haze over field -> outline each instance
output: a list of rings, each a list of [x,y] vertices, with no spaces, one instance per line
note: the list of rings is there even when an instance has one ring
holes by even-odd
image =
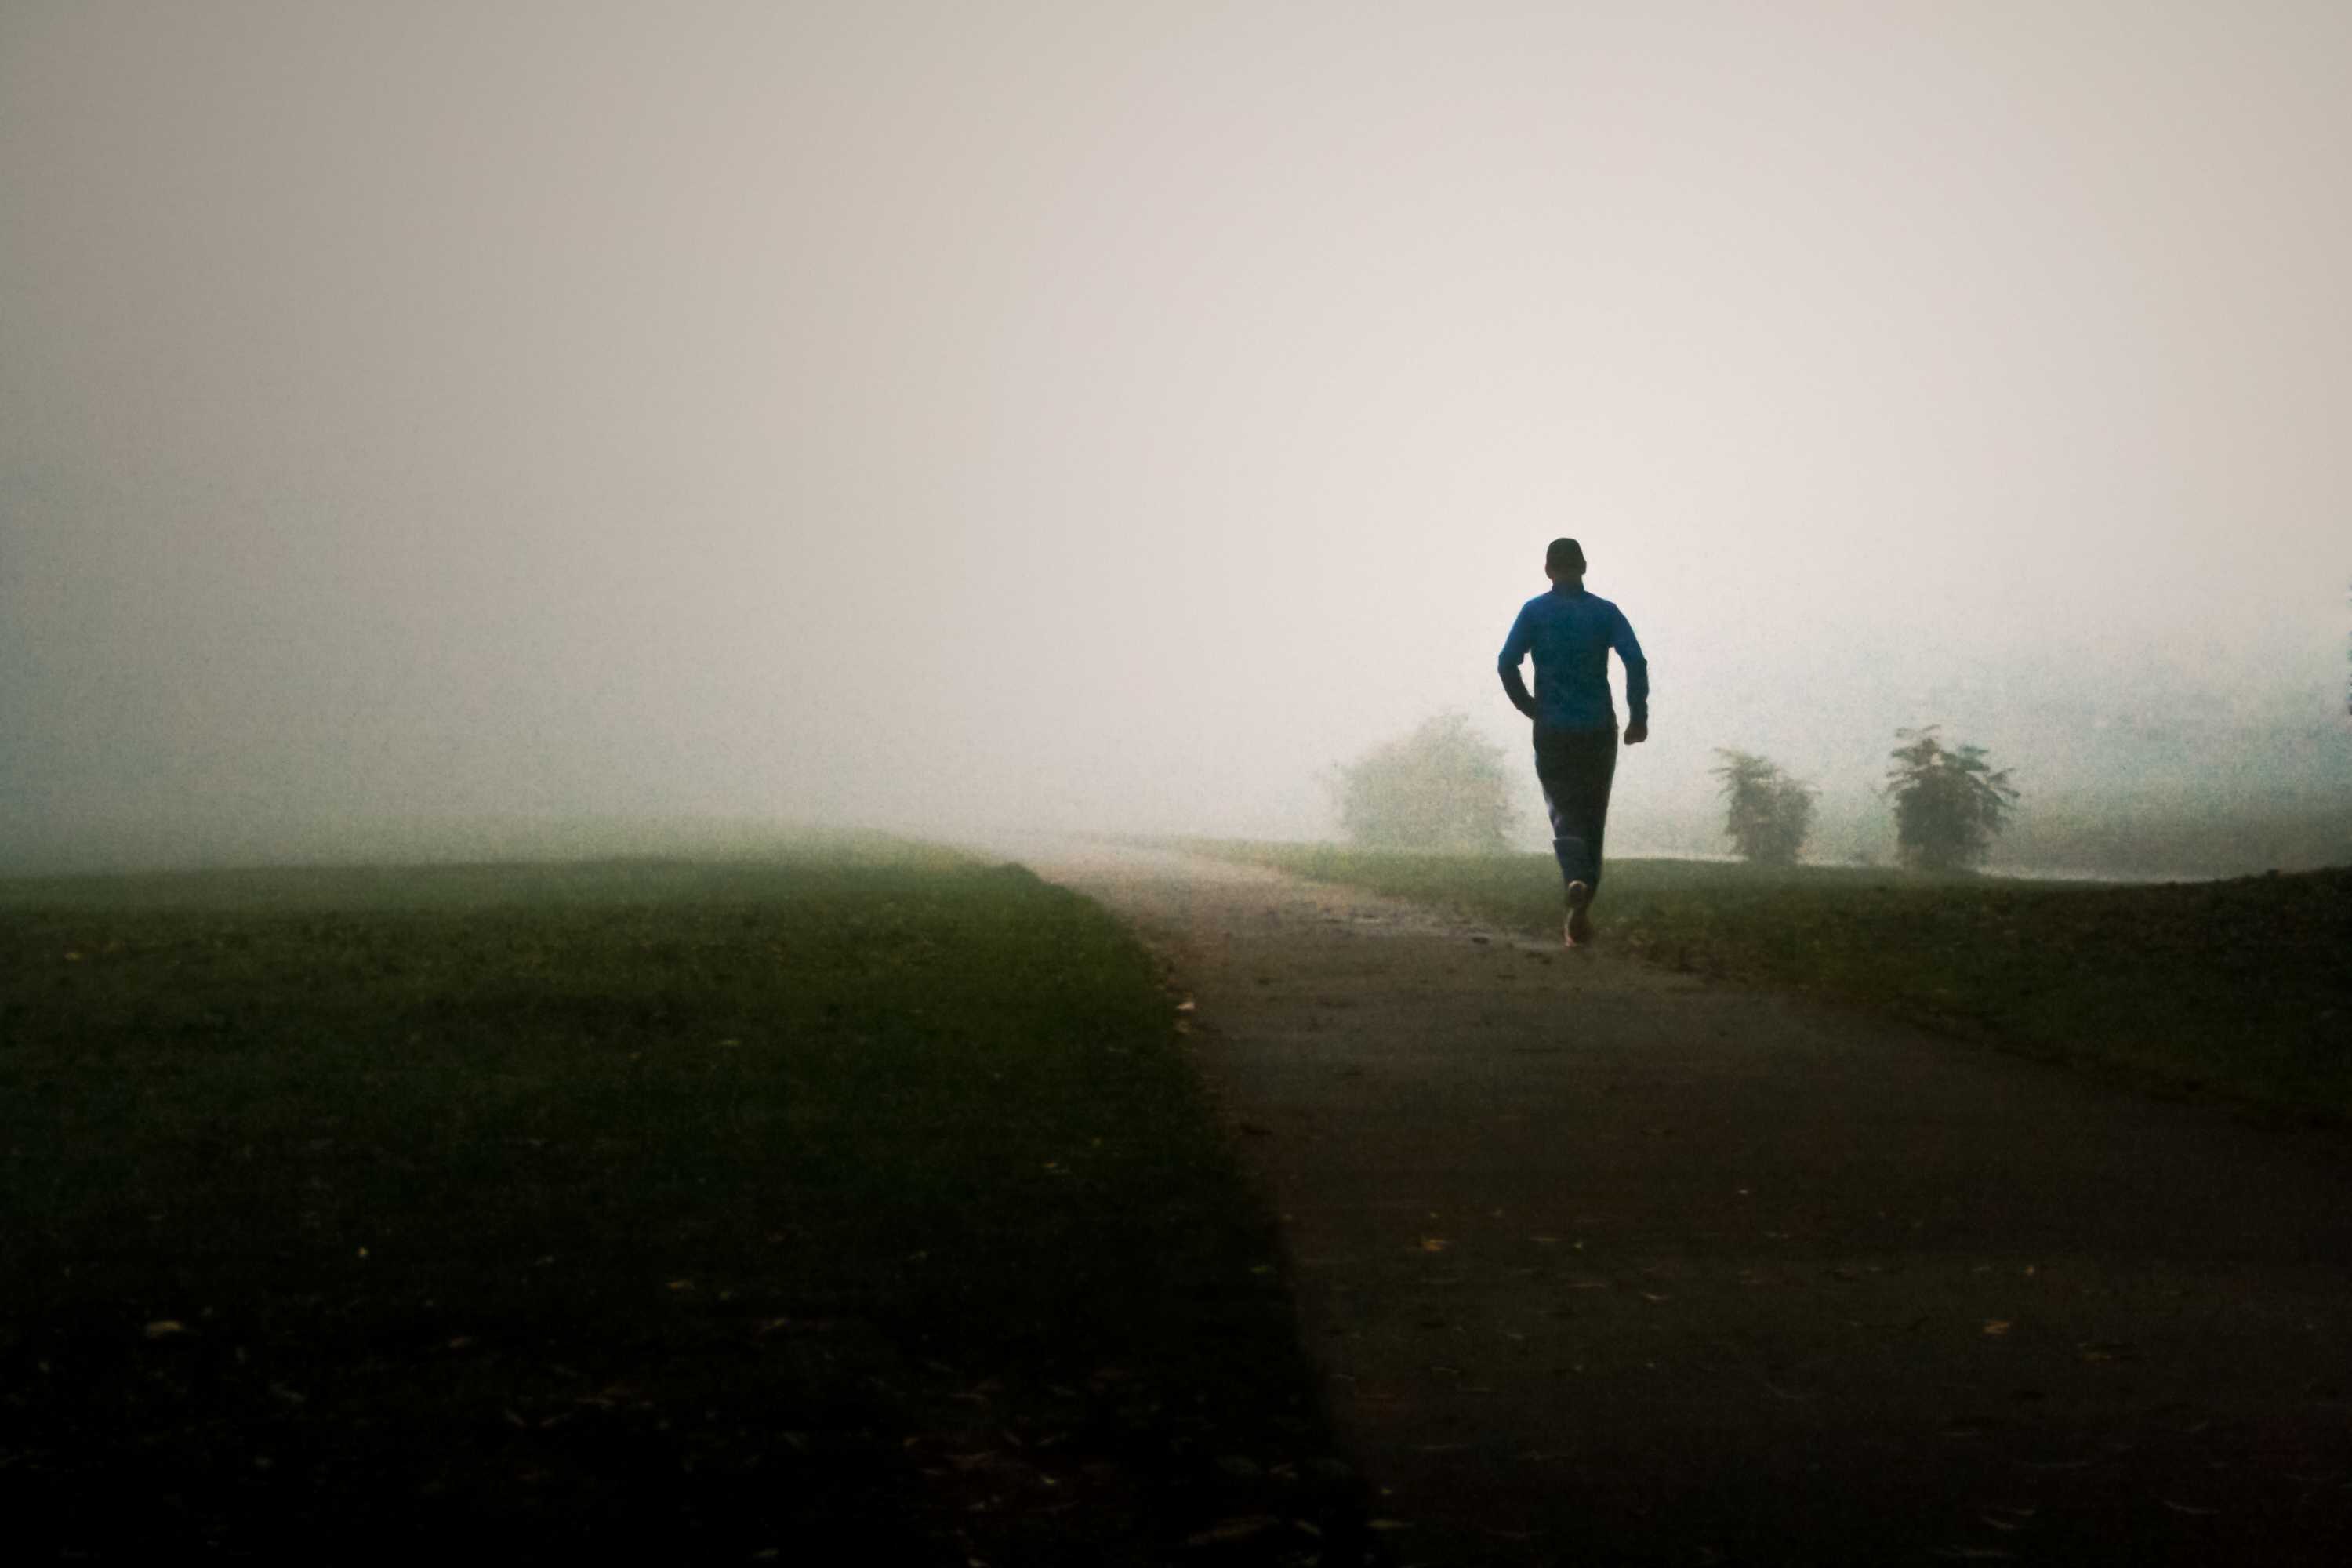
[[[1937,721],[2014,769],[2032,812],[2345,810],[2352,787],[2344,687],[2352,565],[2351,11],[2337,4],[1114,5],[0,4],[0,867],[74,866],[464,842],[464,823],[819,818],[943,834],[1019,825],[1289,837],[1329,830],[1321,771],[1450,707],[1519,752],[1492,659],[1554,533],[1573,533],[1650,649],[1655,738],[1620,770],[1618,847],[1712,848],[1710,748],[1755,749],[1823,785],[1825,843],[1855,846],[1895,726]]]

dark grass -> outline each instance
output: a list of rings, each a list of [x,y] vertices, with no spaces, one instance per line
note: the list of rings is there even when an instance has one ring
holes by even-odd
[[[863,1561],[1157,1562],[1234,1515],[1306,1519],[1338,1539],[1360,1523],[1296,1345],[1269,1222],[1235,1172],[1181,1057],[1153,962],[1099,910],[1022,871],[867,844],[759,863],[292,870],[0,884],[0,1492],[14,1544],[138,1562],[195,1550],[328,1557],[411,1548],[647,1553],[698,1561],[800,1555],[842,1533]],[[1287,1523],[1241,1536],[1258,1555],[1314,1542]]]
[[[2155,1087],[2210,1093],[2299,1118],[2340,1122],[2352,1115],[2352,868],[2187,884],[2109,886],[1811,867],[1775,871],[1727,863],[1612,859],[1595,912],[1603,942],[1679,970],[1803,992],[2042,1057],[2097,1066]],[[1508,928],[1557,937],[1561,916],[1559,872],[1549,854],[1479,857],[1387,854],[1319,846],[1203,844],[1195,848],[1462,910]]]

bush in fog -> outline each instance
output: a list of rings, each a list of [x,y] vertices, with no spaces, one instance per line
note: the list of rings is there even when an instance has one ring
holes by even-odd
[[[1517,814],[1510,799],[1503,749],[1474,732],[1465,714],[1451,713],[1433,718],[1406,736],[1381,745],[1338,772],[1335,786],[1342,828],[1351,843],[1367,847],[1498,853],[1508,849]]]
[[[1815,810],[1814,789],[1788,776],[1777,764],[1764,758],[1740,751],[1718,748],[1715,753],[1723,761],[1709,772],[1719,780],[1727,808],[1725,831],[1744,860],[1761,865],[1786,866],[1794,864],[1811,830]]]
[[[1897,731],[1897,739],[1908,742],[1892,751],[1886,787],[1894,804],[1899,856],[1904,864],[1922,870],[1947,871],[1972,868],[1983,859],[1993,839],[2002,829],[2019,793],[2009,784],[2007,770],[1992,771],[1980,746],[1945,747],[1937,738],[1936,726]]]

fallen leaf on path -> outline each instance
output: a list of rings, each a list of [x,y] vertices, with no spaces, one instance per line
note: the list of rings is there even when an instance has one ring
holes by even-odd
[[[1423,1237],[1420,1245],[1423,1251],[1431,1253],[1442,1252],[1447,1249],[1449,1243],[1444,1237]]]
[[[1279,1525],[1283,1521],[1269,1514],[1230,1519],[1190,1537],[1186,1541],[1187,1545],[1208,1545],[1245,1539]]]
[[[1990,1320],[1984,1322],[1981,1333],[1986,1336],[1998,1337],[2007,1334],[2013,1326],[2011,1321]]]
[[[151,1340],[160,1339],[187,1332],[185,1324],[174,1320],[162,1320],[149,1322],[144,1329],[145,1337]]]

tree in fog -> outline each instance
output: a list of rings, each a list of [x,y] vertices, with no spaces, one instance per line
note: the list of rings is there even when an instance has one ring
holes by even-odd
[[[1430,719],[1409,734],[1378,747],[1337,772],[1336,786],[1341,827],[1351,843],[1367,847],[1499,853],[1507,849],[1516,820],[1502,748],[1475,733],[1465,714],[1447,713]]]
[[[1716,753],[1722,761],[1709,772],[1719,780],[1727,808],[1725,831],[1742,858],[1754,865],[1793,866],[1811,830],[1815,808],[1814,789],[1788,776],[1778,764],[1752,753],[1717,747]]]
[[[1970,868],[1982,860],[2019,796],[2005,770],[1992,771],[1981,746],[1947,748],[1937,736],[1937,726],[1897,730],[1897,739],[1907,742],[1892,751],[1886,787],[1894,804],[1899,858],[1907,866],[1933,872]]]

